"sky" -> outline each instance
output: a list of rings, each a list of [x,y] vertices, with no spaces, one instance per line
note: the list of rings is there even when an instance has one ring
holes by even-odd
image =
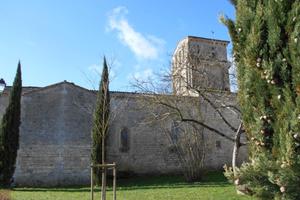
[[[154,0],[148,1],[140,0],[43,0],[0,0],[0,77],[6,81],[7,85],[11,85],[20,59],[22,66],[22,77],[24,86],[45,86],[66,80],[89,89],[98,88],[104,55],[110,66],[110,90],[119,91],[133,91],[131,84],[134,79],[145,79],[152,76],[159,71],[170,67],[171,56],[178,42],[189,35],[226,40],[231,41],[226,28],[219,20],[221,14],[234,18],[234,9],[228,0]],[[228,50],[230,56],[230,44]]]

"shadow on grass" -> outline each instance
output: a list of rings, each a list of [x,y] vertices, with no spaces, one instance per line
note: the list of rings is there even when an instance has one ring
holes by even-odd
[[[209,173],[204,177],[202,181],[190,183],[184,181],[183,177],[179,176],[173,176],[141,177],[137,177],[125,179],[118,179],[117,184],[117,191],[127,190],[158,189],[168,188],[169,189],[183,188],[202,187],[225,187],[230,186],[226,179],[221,172],[212,172],[214,173]],[[79,187],[73,186],[75,187],[53,188],[14,188],[15,191],[30,192],[50,192],[48,191],[55,192],[87,192],[91,191],[89,187]],[[97,186],[94,190],[95,192],[101,191]],[[109,185],[108,190],[109,191],[113,190]],[[111,183],[108,184],[111,185]]]

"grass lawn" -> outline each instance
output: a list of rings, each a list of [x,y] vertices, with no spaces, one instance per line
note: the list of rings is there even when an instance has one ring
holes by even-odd
[[[128,179],[121,179],[117,181],[117,200],[249,200],[254,198],[237,195],[233,186],[227,182],[224,176],[220,173],[209,173],[203,181],[194,183],[185,183],[182,177],[176,176],[148,177],[150,178],[141,177]],[[10,193],[12,200],[86,200],[90,199],[90,187],[69,187],[67,188],[15,188]],[[109,188],[107,200],[112,200],[112,193],[111,188]],[[99,200],[100,198],[99,189],[96,190],[95,200]]]

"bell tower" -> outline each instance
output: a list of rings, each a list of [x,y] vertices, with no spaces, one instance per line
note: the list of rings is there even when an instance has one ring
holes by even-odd
[[[203,90],[230,91],[229,76],[228,70],[230,65],[227,59],[227,46],[230,42],[226,41],[192,36],[188,36],[179,42],[175,51],[173,55],[172,62],[173,91],[175,95],[186,95],[197,96],[197,90]]]

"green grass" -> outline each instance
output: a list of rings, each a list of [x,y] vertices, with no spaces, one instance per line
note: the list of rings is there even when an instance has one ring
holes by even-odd
[[[254,198],[237,195],[233,186],[227,182],[224,176],[220,173],[209,173],[203,181],[194,183],[188,183],[184,182],[183,178],[178,176],[145,177],[140,177],[128,179],[121,179],[117,181],[117,200],[249,200]],[[90,187],[69,187],[67,188],[16,188],[11,191],[12,200],[86,200],[90,199]],[[112,193],[111,188],[108,188],[108,200],[112,200]],[[99,189],[96,189],[95,199],[100,200],[100,194]]]

